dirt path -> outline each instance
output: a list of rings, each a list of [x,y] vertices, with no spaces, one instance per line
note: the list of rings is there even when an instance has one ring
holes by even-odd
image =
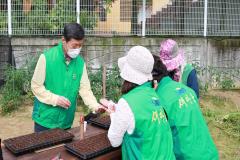
[[[34,124],[31,118],[32,110],[32,106],[30,105],[23,107],[19,110],[14,112],[9,115],[4,116],[0,116],[0,138],[3,139],[14,137],[30,133],[34,132],[33,131],[33,124]],[[76,112],[75,118],[73,126],[77,126],[80,114],[80,112]]]

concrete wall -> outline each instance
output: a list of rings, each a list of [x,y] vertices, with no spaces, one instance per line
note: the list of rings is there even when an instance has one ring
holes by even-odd
[[[95,68],[101,67],[99,66],[104,63],[110,67],[116,63],[117,58],[122,56],[133,46],[137,45],[141,45],[145,46],[151,50],[155,54],[159,54],[159,46],[160,42],[165,39],[159,38],[141,38],[137,37],[119,38],[100,38],[88,37],[86,40],[85,45],[82,51],[85,56],[87,63]],[[13,53],[15,58],[17,69],[24,64],[26,58],[30,57],[38,52],[44,51],[43,49],[51,47],[60,41],[60,37],[56,38],[12,38],[12,45]],[[179,38],[175,39],[179,44],[186,52],[186,57],[187,61],[192,62],[197,62],[201,65],[209,65],[208,59],[206,55],[208,55],[208,51],[206,46],[207,40],[199,38]],[[209,52],[211,52],[213,47],[209,47]]]
[[[179,44],[179,46],[185,50],[186,61],[192,63],[198,63],[201,67],[212,66],[216,68],[224,68],[224,72],[228,72],[228,69],[240,69],[240,39],[219,39],[191,38],[174,38]],[[117,59],[125,54],[132,46],[137,45],[141,45],[145,46],[151,50],[155,54],[159,54],[159,45],[163,38],[154,38],[146,37],[148,38],[134,37],[113,38],[87,37],[84,48],[82,50],[82,54],[83,54],[88,65],[94,68],[99,68],[103,64],[109,67],[117,64]],[[26,59],[30,58],[38,52],[42,52],[43,49],[51,47],[59,41],[60,41],[60,37],[53,38],[12,38],[11,42],[12,44],[13,55],[14,55],[17,68],[21,67],[25,62]],[[208,79],[210,75],[205,74],[201,78],[203,82]],[[236,81],[240,81],[240,75],[235,74]]]
[[[178,42],[179,46],[185,50],[185,54],[187,62],[198,62],[202,66],[226,67],[229,68],[240,67],[240,39],[224,39],[224,40],[197,38],[173,38]],[[93,66],[99,67],[102,63],[106,63],[112,65],[111,61],[117,60],[117,58],[122,56],[130,48],[135,45],[141,45],[145,46],[151,50],[154,54],[158,54],[159,50],[159,43],[166,38],[141,38],[137,37],[117,38],[102,38],[88,37],[85,42],[85,45],[82,51],[84,55],[87,55],[87,59],[90,64],[91,62]],[[43,51],[43,49],[51,47],[60,41],[60,36],[55,38],[12,38],[11,42],[14,55],[17,67],[21,66],[29,55],[33,55],[39,52]]]
[[[4,76],[3,74],[4,68],[7,63],[7,62],[11,61],[10,56],[9,58],[9,53],[11,48],[9,47],[10,42],[8,38],[0,38],[0,86],[3,82],[3,78]]]

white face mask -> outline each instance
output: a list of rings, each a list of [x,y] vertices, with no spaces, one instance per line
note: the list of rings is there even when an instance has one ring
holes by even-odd
[[[68,49],[68,53],[67,51],[68,56],[74,59],[75,58],[78,56],[81,50],[81,46],[80,48],[72,49]]]

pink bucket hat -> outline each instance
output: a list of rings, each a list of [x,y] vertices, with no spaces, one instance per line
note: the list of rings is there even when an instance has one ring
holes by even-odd
[[[178,68],[184,63],[184,52],[183,50],[178,48],[178,45],[175,40],[169,39],[164,41],[160,44],[160,58],[167,68],[168,71],[171,71]]]

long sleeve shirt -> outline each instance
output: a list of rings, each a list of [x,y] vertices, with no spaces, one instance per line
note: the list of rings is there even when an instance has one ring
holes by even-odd
[[[135,121],[133,113],[130,107],[127,102],[122,97],[115,106],[115,112],[110,114],[111,122],[111,123],[110,127],[108,131],[108,137],[112,146],[115,147],[117,147],[121,145],[123,140],[124,135],[127,131],[128,134],[132,134],[135,128]]]
[[[36,66],[31,82],[31,88],[33,93],[37,98],[40,102],[54,106],[58,105],[57,104],[57,100],[59,96],[53,93],[45,88],[44,84],[46,73],[46,60],[44,55],[42,54],[39,59]],[[97,101],[91,90],[90,83],[87,72],[86,66],[84,63],[84,66],[82,76],[80,83],[79,94],[82,98],[84,102],[89,108],[96,111],[99,105],[97,102]],[[68,64],[67,60],[66,63]]]

